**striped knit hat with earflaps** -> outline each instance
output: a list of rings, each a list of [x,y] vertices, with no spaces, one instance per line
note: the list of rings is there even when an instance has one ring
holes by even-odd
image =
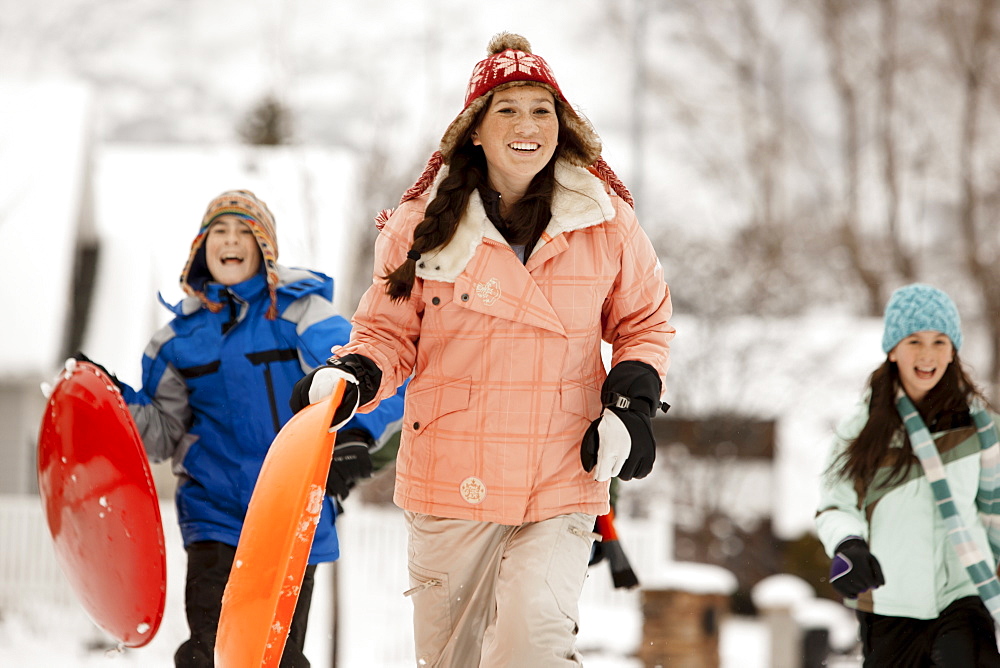
[[[274,217],[265,203],[248,190],[230,190],[219,195],[210,202],[203,217],[199,231],[192,243],[188,258],[180,277],[180,284],[185,293],[197,297],[211,312],[218,312],[223,308],[223,304],[208,299],[205,293],[205,285],[211,278],[205,257],[205,239],[211,224],[223,215],[232,215],[247,225],[256,238],[262,257],[262,266],[265,273],[271,302],[266,314],[267,319],[274,320],[278,315],[276,290],[278,281],[277,266],[278,249]]]
[[[504,32],[492,37],[487,49],[489,55],[474,67],[467,89],[464,108],[448,127],[441,140],[439,150],[432,155],[419,179],[400,199],[400,204],[420,196],[430,187],[442,165],[450,164],[458,143],[467,131],[480,111],[490,103],[493,93],[510,87],[532,85],[546,88],[563,104],[560,119],[563,128],[574,136],[580,149],[564,147],[560,156],[572,164],[586,168],[609,185],[629,206],[635,206],[630,193],[601,156],[601,140],[589,122],[575,111],[561,91],[549,66],[543,58],[532,53],[529,41],[520,35]],[[380,230],[391,212],[385,209],[375,220]]]

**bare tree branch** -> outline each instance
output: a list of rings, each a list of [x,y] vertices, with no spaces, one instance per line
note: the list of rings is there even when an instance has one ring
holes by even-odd
[[[963,84],[958,151],[960,200],[959,204],[958,223],[964,241],[966,266],[969,274],[981,293],[990,337],[990,383],[1000,389],[1000,272],[995,268],[993,259],[984,257],[981,251],[988,245],[978,220],[982,196],[976,167],[979,146],[982,139],[982,115],[989,62],[989,54],[996,45],[997,35],[994,24],[998,4],[997,0],[976,0],[970,26],[962,27],[955,3],[942,7],[942,14],[947,18],[942,24]]]
[[[883,304],[881,276],[869,264],[864,255],[865,246],[859,230],[860,205],[859,201],[860,155],[860,112],[857,92],[847,73],[846,55],[843,35],[846,5],[842,0],[822,0],[822,32],[830,56],[829,71],[840,107],[842,124],[841,155],[844,184],[844,205],[841,211],[841,240],[847,250],[853,267],[866,290],[868,301],[867,312],[871,315],[879,315]]]
[[[896,155],[897,151],[895,131],[896,98],[895,94],[896,74],[898,67],[897,44],[897,30],[898,18],[896,0],[880,0],[882,53],[879,68],[880,102],[879,107],[879,131],[883,162],[883,180],[886,193],[886,228],[895,269],[907,283],[915,281],[915,269],[913,259],[907,248],[900,230],[900,186]]]

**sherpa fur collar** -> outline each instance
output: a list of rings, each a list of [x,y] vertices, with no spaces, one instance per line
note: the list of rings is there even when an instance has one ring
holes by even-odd
[[[555,178],[558,185],[553,195],[551,219],[535,249],[545,243],[544,237],[554,238],[561,234],[597,225],[614,218],[616,214],[614,205],[603,182],[586,169],[561,160],[555,166]],[[478,192],[472,192],[465,213],[459,223],[453,238],[445,246],[423,254],[416,268],[416,276],[422,279],[453,283],[474,255],[484,238],[507,243],[488,217]],[[448,167],[443,166],[428,194],[428,202],[435,196],[438,184],[447,175]]]

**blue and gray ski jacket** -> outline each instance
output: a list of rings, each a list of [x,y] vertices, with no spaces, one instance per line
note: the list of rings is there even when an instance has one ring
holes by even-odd
[[[231,287],[209,282],[205,287],[206,297],[225,306],[214,314],[196,297],[188,297],[172,307],[163,303],[177,316],[151,338],[142,360],[142,390],[123,387],[123,395],[136,422],[150,461],[159,462],[172,457],[173,471],[179,478],[176,500],[179,523],[185,545],[209,539],[236,546],[255,483],[272,439],[292,415],[288,403],[294,383],[329,357],[331,344],[348,343],[351,324],[333,311],[333,279],[320,273],[278,265],[278,317],[272,321],[264,318],[270,302],[264,273]],[[368,414],[359,414],[343,428],[365,428],[379,445],[399,430],[403,405],[402,392]],[[334,560],[339,556],[333,499],[326,497],[309,560],[311,564]]]

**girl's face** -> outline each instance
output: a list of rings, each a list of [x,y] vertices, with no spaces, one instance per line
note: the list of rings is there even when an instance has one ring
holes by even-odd
[[[495,93],[485,114],[472,136],[473,144],[482,147],[486,159],[490,184],[503,195],[522,195],[536,174],[549,162],[557,147],[559,124],[553,96],[546,88],[534,86],[517,86]]]
[[[226,286],[235,285],[249,279],[258,272],[261,262],[260,249],[251,229],[237,217],[230,215],[223,215],[211,224],[205,242],[207,266],[214,280]]]
[[[935,331],[921,331],[912,334],[901,340],[889,354],[888,360],[897,364],[901,382],[904,390],[913,401],[918,402],[940,381],[947,367],[954,359],[954,349],[950,338],[943,333]]]

